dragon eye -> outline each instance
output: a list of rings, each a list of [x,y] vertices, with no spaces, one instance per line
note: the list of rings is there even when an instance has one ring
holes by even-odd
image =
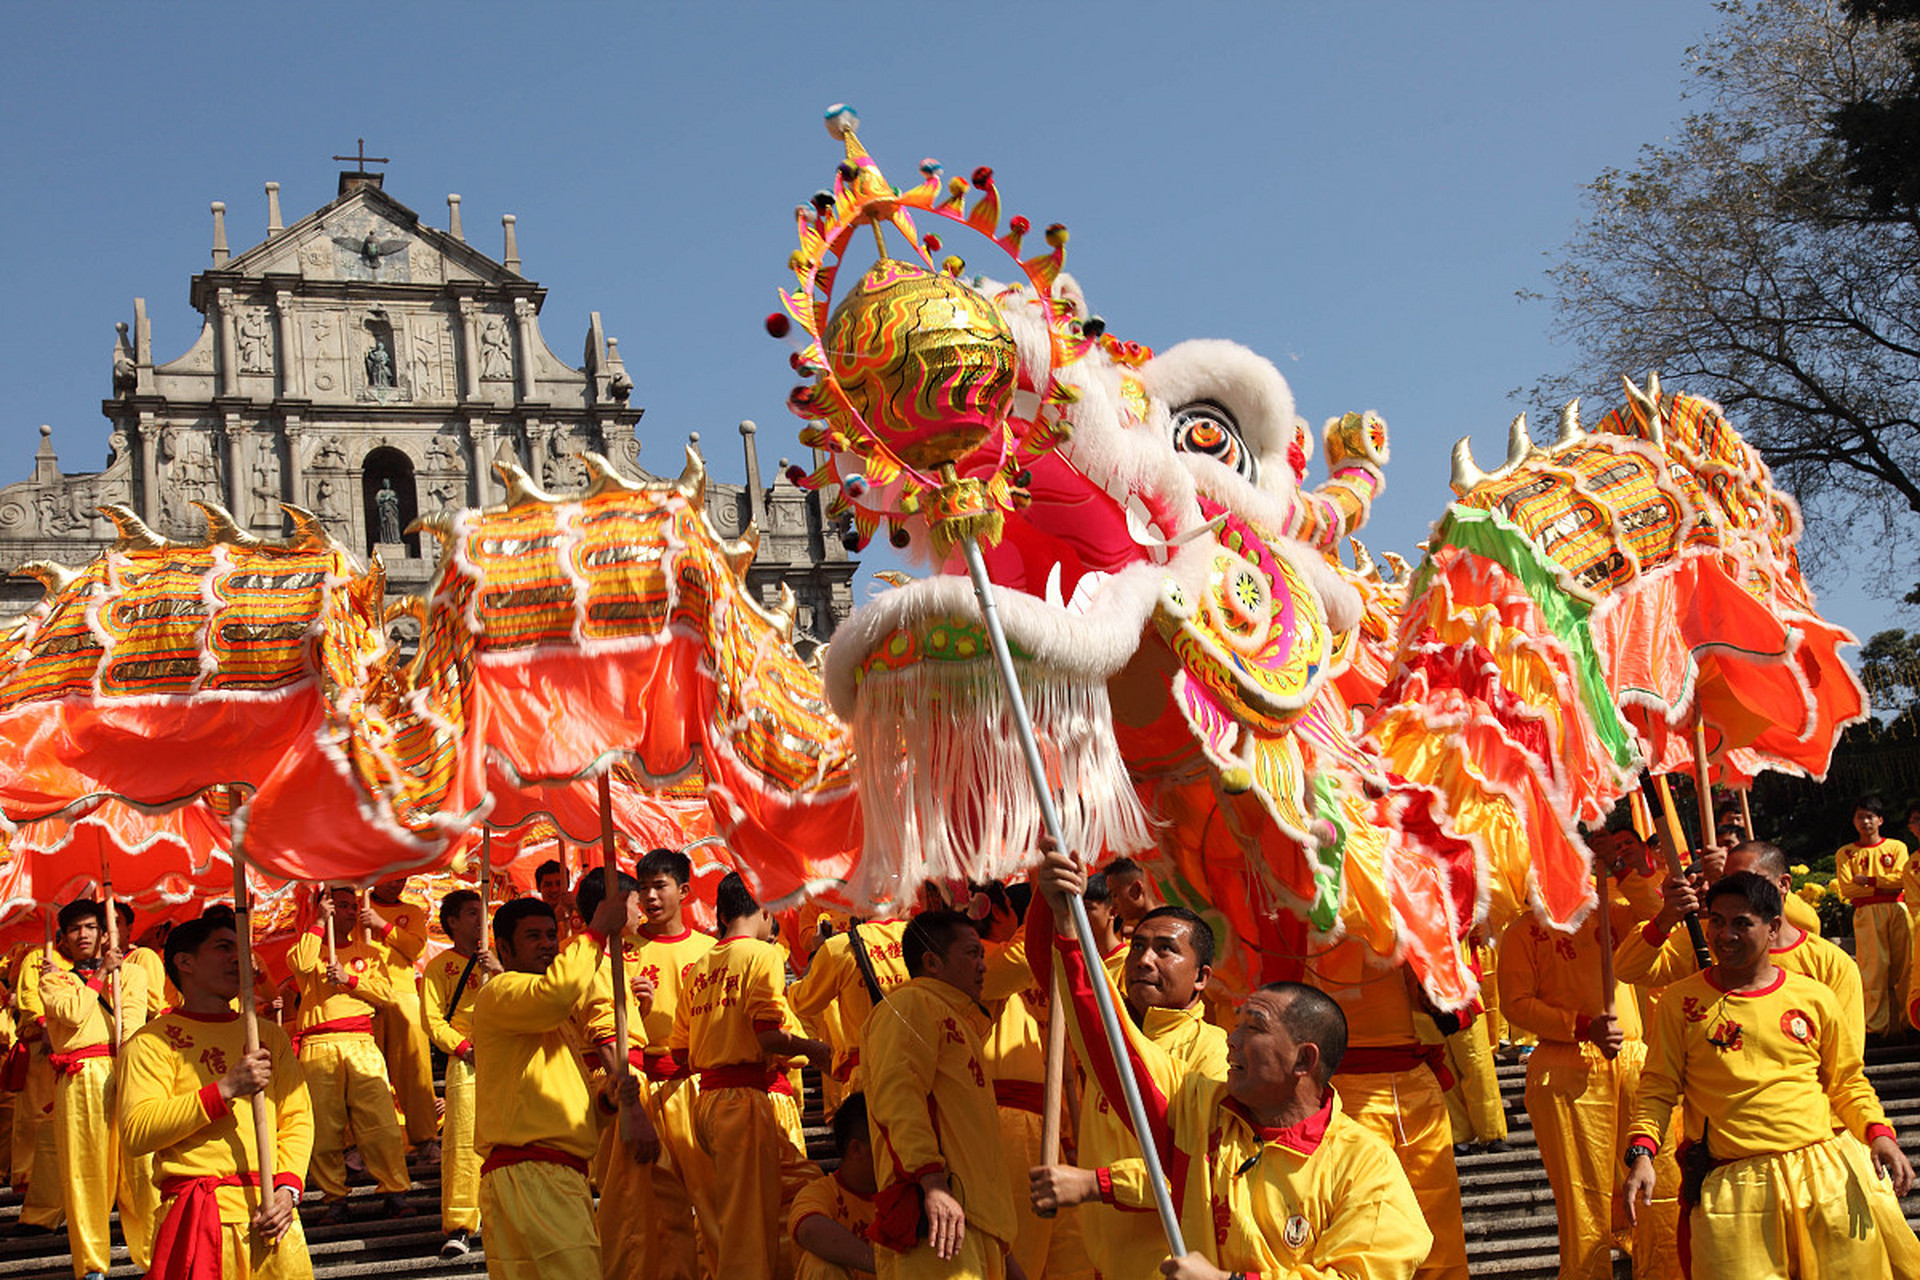
[[[1210,457],[1232,468],[1250,482],[1258,479],[1257,460],[1244,444],[1237,422],[1223,406],[1211,401],[1197,401],[1181,407],[1172,413],[1172,441],[1177,451]]]

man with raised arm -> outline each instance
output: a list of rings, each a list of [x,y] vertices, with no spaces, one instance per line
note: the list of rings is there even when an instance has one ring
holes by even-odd
[[[1196,1071],[1180,1072],[1171,1093],[1162,1093],[1141,1059],[1146,1037],[1124,1020],[1130,1070],[1143,1093],[1151,1139],[1170,1182],[1188,1253],[1160,1263],[1161,1274],[1181,1280],[1220,1280],[1257,1274],[1264,1279],[1408,1280],[1433,1244],[1407,1177],[1385,1142],[1344,1114],[1330,1080],[1345,1049],[1345,1021],[1338,1005],[1323,993],[1300,983],[1275,983],[1250,994],[1237,1013],[1224,1079]],[[1055,950],[1062,968],[1064,987],[1093,1081],[1121,1108],[1119,1070],[1100,1025],[1090,976],[1072,936],[1067,898],[1084,884],[1083,873],[1072,856],[1049,849],[1034,876],[1053,912],[1029,915],[1030,947]],[[1143,1160],[1131,1159],[1102,1170],[1036,1169],[1032,1188],[1036,1209],[1098,1198],[1142,1210],[1154,1205]]]
[[[153,1280],[309,1280],[313,1272],[297,1212],[315,1131],[304,1074],[285,1033],[268,1022],[258,1026],[260,1049],[248,1054],[244,1022],[232,1006],[240,994],[239,945],[231,920],[203,916],[174,927],[164,944],[164,974],[180,993],[181,1005],[151,1022],[128,1041],[120,1069],[122,1139],[134,1154],[151,1154],[163,1204]],[[270,1111],[273,1187],[262,1198],[254,1109],[264,1099]]]
[[[1748,1278],[1917,1274],[1920,1248],[1895,1198],[1909,1191],[1914,1179],[1842,1022],[1838,1001],[1826,986],[1772,963],[1782,912],[1778,887],[1760,875],[1738,871],[1707,889],[1704,916],[1715,964],[1666,988],[1656,1013],[1626,1152],[1625,1204],[1631,1217],[1651,1198],[1655,1177],[1652,1159],[1676,1106],[1686,1103],[1681,1253],[1691,1275]],[[1842,1141],[1831,1130],[1835,1114],[1866,1147]]]
[[[588,1166],[597,1145],[593,1103],[565,1027],[586,998],[610,941],[626,922],[627,896],[607,895],[586,927],[561,948],[553,908],[536,897],[512,900],[495,912],[493,933],[504,971],[491,978],[476,997],[471,1016],[477,1090],[475,1145],[482,1162],[480,1210],[485,1229],[488,1274],[496,1280],[600,1280],[600,1259]],[[623,1098],[630,1106],[638,1101],[637,1079],[623,1076]]]
[[[440,1255],[448,1259],[464,1256],[481,1228],[479,1209],[480,1160],[474,1144],[476,1090],[472,1036],[472,1008],[484,981],[503,970],[493,953],[481,947],[485,909],[477,892],[463,889],[448,893],[439,907],[439,921],[453,945],[430,964],[423,978],[423,1011],[431,1042],[447,1055],[442,1146],[442,1229],[446,1236]]]
[[[420,1004],[418,964],[427,944],[430,906],[424,896],[408,889],[408,877],[401,875],[377,883],[368,896],[368,908],[382,923],[371,934],[382,950],[390,1002],[374,1014],[374,1030],[400,1110],[404,1136],[409,1146],[426,1148],[439,1138],[440,1119],[434,1094],[430,1047]]]
[[[876,1009],[867,1024],[862,1057],[868,1068],[866,1096],[879,1190],[872,1236],[881,1280],[999,1280],[1007,1274],[1007,1252],[1018,1231],[1018,1202],[1006,1181],[995,1092],[984,1065],[988,1017],[978,1003],[986,970],[984,945],[969,918],[954,911],[929,911],[912,917],[901,941],[911,979]]]

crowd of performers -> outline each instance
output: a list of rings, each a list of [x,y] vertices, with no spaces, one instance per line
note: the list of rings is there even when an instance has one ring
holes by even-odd
[[[1914,1178],[1863,1070],[1863,1045],[1920,1018],[1905,1004],[1920,868],[1865,799],[1838,863],[1843,894],[1853,902],[1858,961],[1820,935],[1776,847],[1725,832],[1685,878],[1666,877],[1631,832],[1600,839],[1608,900],[1570,935],[1523,920],[1498,939],[1472,938],[1485,1006],[1458,1017],[1433,1010],[1405,969],[1345,941],[1306,959],[1306,983],[1276,983],[1230,1001],[1211,980],[1216,938],[1200,914],[1156,901],[1150,880],[1124,859],[1095,872],[1049,847],[1027,884],[977,886],[960,910],[932,905],[905,920],[816,916],[782,932],[736,874],[718,887],[715,935],[690,925],[687,857],[655,849],[617,879],[543,867],[537,894],[491,903],[462,888],[436,904],[448,948],[427,959],[429,904],[392,881],[364,900],[350,888],[318,891],[314,923],[252,997],[264,1011],[258,1052],[246,1052],[234,915],[219,906],[121,954],[108,946],[102,905],[78,900],[60,909],[55,947],[17,950],[4,965],[14,1047],[0,1086],[22,1227],[66,1227],[76,1277],[105,1273],[114,1206],[135,1264],[178,1279],[311,1276],[298,1204],[320,1197],[319,1222],[347,1221],[349,1154],[377,1185],[383,1216],[410,1215],[408,1148],[440,1160],[443,1257],[483,1244],[490,1274],[515,1280],[890,1277],[1466,1277],[1468,1264],[1455,1154],[1506,1137],[1494,1057],[1527,1054],[1526,1105],[1557,1208],[1562,1277],[1610,1277],[1616,1246],[1643,1276],[1920,1276],[1920,1248],[1897,1203]],[[1060,1159],[1042,1160],[1050,991],[1070,1032]],[[806,1158],[797,1093],[801,1063],[818,1068],[838,1166],[828,1175]],[[1139,1138],[1158,1152],[1189,1252],[1169,1259]],[[1083,893],[1106,959],[1091,973],[1073,942],[1065,895]],[[1105,983],[1122,1009],[1128,1060],[1118,1062],[1100,1029],[1094,986]],[[271,1098],[273,1189],[262,1199],[252,1107]],[[1120,1093],[1123,1072],[1140,1083],[1148,1133],[1136,1136]],[[118,971],[126,1039],[114,1053],[106,977]],[[1714,963],[1701,972],[1683,920],[1702,919]],[[628,1070],[615,1061],[617,1000],[631,1030]],[[445,1056],[444,1105],[432,1088],[432,1049]],[[627,990],[615,992],[609,950],[622,947]],[[1603,990],[1602,947],[1610,943],[1616,987]]]

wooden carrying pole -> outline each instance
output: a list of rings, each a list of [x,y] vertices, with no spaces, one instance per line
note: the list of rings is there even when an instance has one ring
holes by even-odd
[[[480,944],[482,951],[490,948],[491,880],[491,830],[484,828],[480,868],[480,879],[479,888],[482,912],[482,926]]]
[[[1654,820],[1656,835],[1661,846],[1670,875],[1677,879],[1684,878],[1687,872],[1681,856],[1684,840],[1671,794],[1663,777],[1658,777],[1648,771],[1641,774],[1641,786]],[[1691,912],[1684,918],[1696,959],[1702,972],[1711,966],[1711,956],[1697,912]]]
[[[105,902],[106,944],[109,952],[118,951],[120,946],[117,912],[110,870],[103,856],[102,891]],[[122,974],[117,966],[110,977],[112,1010],[111,1049],[116,1054],[122,1046],[124,1037],[124,1014]]]
[[[251,942],[250,901],[240,837],[236,830],[231,852],[234,875],[235,924],[239,965],[239,1004],[244,1027],[246,1051],[250,1056],[261,1048],[254,987],[255,977]],[[264,1089],[247,1100],[253,1117],[260,1190],[260,1206],[269,1205],[274,1191],[274,1124],[267,1093]],[[332,931],[328,928],[329,960],[332,964]]]
[[[1699,846],[1702,850],[1717,843],[1717,833],[1713,807],[1706,740],[1706,727],[1703,715],[1696,705],[1692,735],[1693,743],[1696,798],[1700,833]]]
[[[1055,968],[1050,980],[1048,1030],[1045,1067],[1041,1164],[1052,1166],[1060,1162],[1063,1109],[1065,1052],[1067,1035],[1066,1020],[1069,1015],[1063,1004],[1059,974]],[[1051,1210],[1041,1213],[1042,1217],[1052,1217],[1056,1214]]]
[[[614,1056],[613,1073],[616,1081],[623,1082],[630,1069],[629,1059],[628,990],[624,965],[624,917],[608,941],[614,1016]],[[617,857],[615,845],[609,769],[598,777],[598,801],[604,864],[606,898],[610,901],[619,897]],[[634,1124],[628,1104],[622,1099],[619,1106],[619,1133],[623,1141],[631,1140]]]
[[[1599,949],[1603,1015],[1611,1019],[1616,1013],[1616,984],[1613,955],[1613,942],[1610,912],[1609,876],[1606,863],[1600,860],[1597,865],[1596,896],[1596,938]],[[1609,1059],[1617,1054],[1602,1050]]]

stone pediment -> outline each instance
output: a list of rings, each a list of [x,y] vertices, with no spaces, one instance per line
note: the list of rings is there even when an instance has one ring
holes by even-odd
[[[451,282],[470,282],[482,290],[489,286],[513,286],[524,293],[532,282],[450,233],[425,225],[417,213],[376,187],[362,184],[227,262],[215,272],[223,286],[232,287],[236,280],[293,275],[312,282],[439,286]],[[200,293],[209,276],[196,277],[194,306],[201,307]]]

